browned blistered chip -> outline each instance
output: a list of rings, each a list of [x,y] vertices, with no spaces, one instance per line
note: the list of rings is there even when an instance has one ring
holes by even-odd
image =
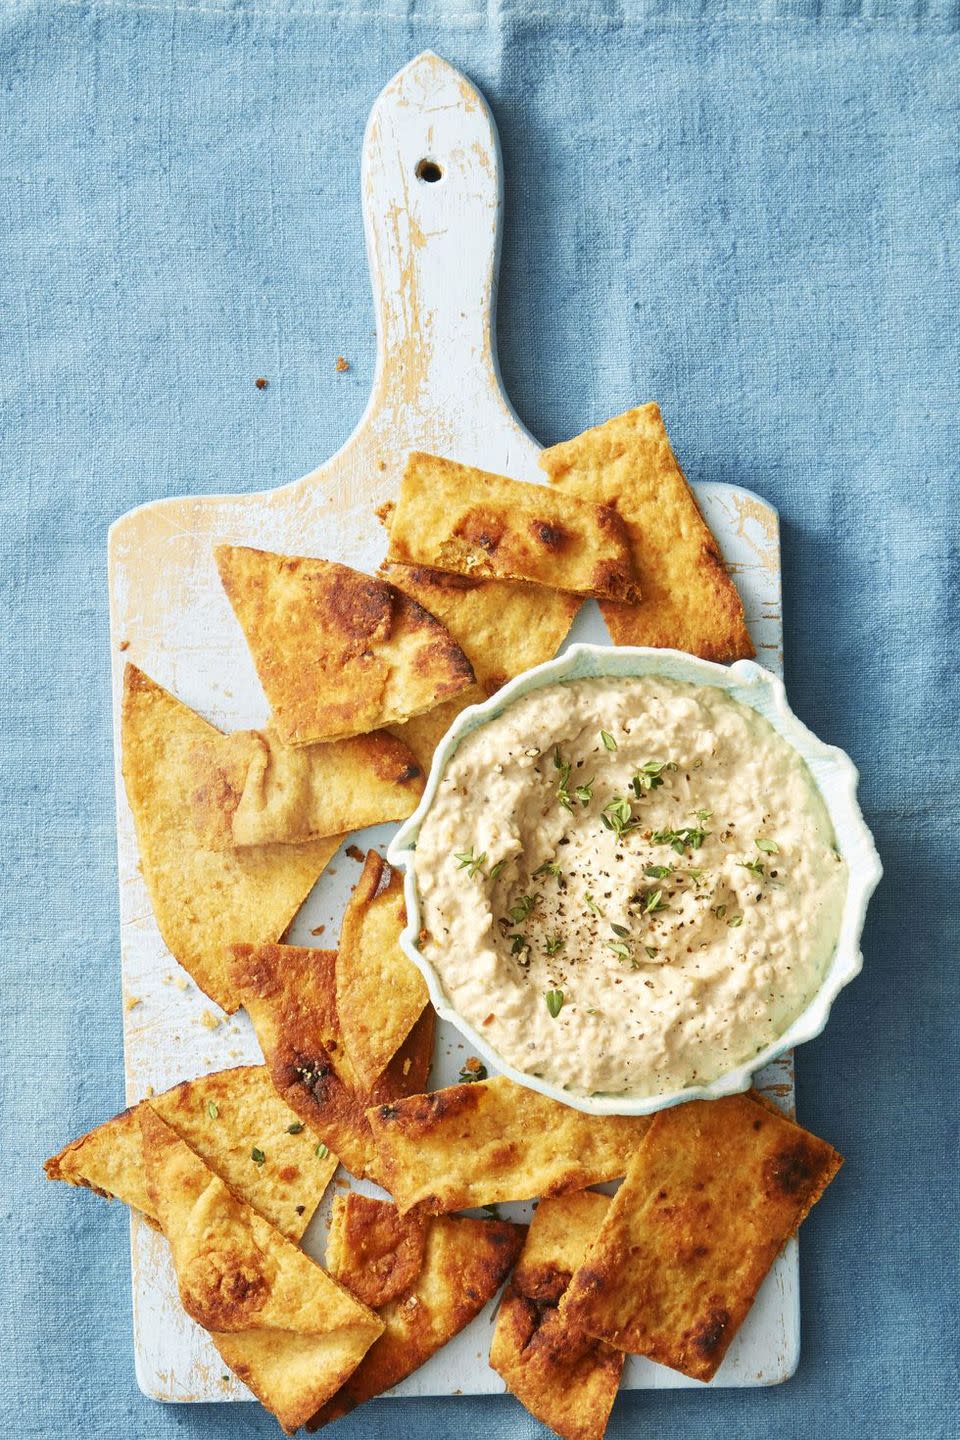
[[[307,1430],[316,1430],[400,1382],[466,1326],[495,1294],[513,1263],[522,1242],[523,1228],[504,1221],[446,1217],[430,1218],[400,1217],[393,1205],[352,1194],[336,1199],[328,1260],[333,1276],[350,1289],[356,1280],[361,1258],[355,1246],[344,1242],[344,1236],[356,1233],[353,1222],[341,1212],[354,1211],[378,1236],[395,1235],[398,1251],[412,1244],[410,1237],[423,1234],[422,1265],[406,1289],[376,1310],[386,1329],[345,1385],[308,1423]]]
[[[335,1198],[327,1244],[327,1262],[332,1274],[359,1299],[374,1308],[381,1307],[410,1292],[419,1277],[424,1263],[428,1217],[420,1211],[401,1216],[394,1204],[353,1192]]]
[[[380,1178],[372,1134],[365,1112],[371,1104],[391,1103],[421,1089],[426,1082],[432,1056],[435,1017],[431,1006],[427,1006],[398,1051],[372,1087],[362,1084],[345,1045],[336,1006],[336,951],[273,945],[260,946],[233,945],[230,973],[251,1019],[278,1094],[315,1129],[353,1175]]]
[[[148,1104],[234,1192],[291,1239],[300,1240],[337,1166],[336,1154],[316,1155],[321,1136],[301,1121],[277,1095],[265,1066],[240,1066],[186,1081],[122,1113],[69,1145],[44,1165],[48,1178],[88,1187],[140,1210],[153,1225],[157,1224],[146,1190],[139,1111]],[[264,1157],[258,1164],[250,1160],[254,1148]]]
[[[725,566],[719,547],[703,518],[671,448],[658,406],[652,403],[630,411],[542,453],[540,463],[552,481],[566,493],[616,505],[626,527],[641,594],[640,604],[600,603],[611,636],[616,644],[678,648],[717,662],[755,655],[746,627],[742,602]]]
[[[235,782],[234,770],[242,746],[236,736],[225,736],[130,663],[125,668],[122,716],[122,772],[137,834],[142,870],[161,936],[170,951],[206,994],[229,1012],[240,1004],[227,972],[224,947],[233,940],[272,941],[280,938],[339,845],[336,835],[298,845],[263,845],[241,850],[214,850],[192,824],[195,795],[194,750],[198,745],[220,747],[228,762],[224,786]]]
[[[634,602],[640,595],[624,523],[614,508],[470,467],[435,455],[414,452],[409,455],[389,532],[388,562],[452,572],[473,579],[523,581],[578,594]]]
[[[304,745],[367,733],[419,714],[473,684],[475,678],[468,660],[440,622],[407,596],[388,583],[328,560],[280,555],[242,547],[220,546],[214,551],[220,577],[248,643],[261,683],[272,708],[274,729],[287,745]]]
[[[343,1039],[351,1061],[363,1086],[372,1087],[403,1043],[429,1001],[427,986],[419,970],[399,947],[399,936],[406,924],[402,876],[372,850],[367,854],[363,872],[344,912],[336,966],[336,1003]]]
[[[239,1199],[148,1106],[140,1114],[147,1188],[153,1208],[171,1248],[181,1301],[188,1315],[207,1330],[225,1361],[291,1434],[344,1384],[383,1329],[383,1323],[272,1225]]]
[[[659,1112],[635,1155],[595,1242],[574,1274],[560,1310],[567,1320],[622,1350],[639,1353],[701,1380],[709,1380],[716,1372],[775,1257],[839,1169],[841,1158],[831,1146],[743,1094],[714,1101],[689,1103]]]
[[[368,1112],[386,1185],[404,1213],[416,1204],[437,1213],[500,1202],[562,1193],[621,1176],[650,1122],[645,1117],[589,1116],[500,1076],[490,1080],[466,1083],[379,1106]]]

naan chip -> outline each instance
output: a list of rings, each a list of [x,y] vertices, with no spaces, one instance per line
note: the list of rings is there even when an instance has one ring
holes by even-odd
[[[276,1094],[265,1066],[242,1066],[187,1081],[124,1112],[74,1142],[44,1165],[48,1177],[91,1188],[110,1199],[116,1198],[140,1211],[153,1226],[158,1224],[147,1192],[143,1160],[140,1112],[149,1105],[237,1195],[293,1240],[301,1239],[337,1166],[335,1154],[316,1155],[320,1136],[296,1116]]]
[[[387,563],[381,568],[385,578],[442,621],[471,662],[483,698],[497,690],[509,679],[555,656],[582,602],[578,596],[537,585],[526,585],[497,580],[483,580],[427,567]]]
[[[414,717],[400,725],[389,727],[389,732],[410,748],[425,774],[429,774],[436,748],[458,715],[470,705],[483,702],[488,697],[479,686],[475,685],[463,691],[453,699],[442,703],[426,713]]]
[[[540,1202],[520,1257],[500,1305],[490,1353],[490,1363],[529,1412],[566,1440],[601,1440],[619,1386],[624,1355],[565,1321],[557,1306],[576,1268],[596,1236],[610,1203],[610,1197],[584,1190]]]
[[[141,1113],[147,1188],[173,1256],[181,1300],[188,1315],[207,1330],[225,1362],[291,1434],[344,1384],[383,1329],[383,1322],[251,1208],[240,1201],[148,1106]]]
[[[362,1085],[371,1088],[406,1038],[430,999],[422,974],[400,948],[399,937],[406,924],[402,876],[372,850],[367,855],[363,872],[346,908],[342,922],[336,966],[336,1004],[345,1046]]]
[[[612,1203],[597,1238],[573,1276],[560,1310],[565,1319],[622,1350],[639,1353],[705,1382],[713,1377],[777,1254],[843,1163],[831,1146],[744,1094],[711,1101],[696,1101],[658,1112]]]
[[[716,541],[702,515],[671,448],[658,406],[650,404],[630,411],[542,453],[539,461],[551,481],[567,493],[615,505],[626,527],[642,597],[639,604],[601,603],[601,610],[614,644],[672,647],[716,661],[728,661],[756,654],[745,624],[743,603],[728,573]]]
[[[608,503],[599,504],[460,464],[438,456],[415,452],[409,455],[389,530],[388,561],[416,567],[424,566],[477,579],[531,582],[550,588],[633,603],[640,597],[626,530],[617,510]]]
[[[379,1163],[366,1113],[371,1104],[389,1103],[424,1088],[432,1057],[435,1015],[429,1005],[373,1087],[363,1086],[345,1046],[336,1006],[336,951],[275,945],[236,945],[232,947],[232,976],[255,1030],[276,1090],[289,1106],[318,1133],[354,1176],[380,1179]]]
[[[435,1213],[561,1193],[622,1176],[651,1121],[645,1117],[589,1116],[502,1077],[467,1083],[377,1106],[368,1112],[386,1186],[404,1213],[416,1205]]]
[[[522,1243],[523,1229],[507,1222],[443,1217],[427,1219],[422,1269],[407,1291],[377,1309],[386,1329],[345,1385],[306,1426],[311,1432],[350,1412],[356,1406],[399,1383],[464,1328],[496,1293],[510,1268]],[[335,1213],[337,1208],[362,1210],[370,1222],[372,1206],[394,1214],[399,1238],[413,1217],[400,1218],[392,1205],[351,1194],[336,1200],[333,1233],[345,1227],[350,1234],[353,1226]],[[327,1260],[335,1277],[349,1288],[356,1276],[356,1253],[336,1240]],[[384,1217],[372,1221],[374,1229],[384,1229],[387,1223]]]
[[[287,747],[269,730],[240,732],[228,737],[232,751],[225,755],[222,737],[198,744],[192,754],[195,769],[194,814],[196,828],[212,848],[257,846],[276,843],[298,844],[325,836],[340,835],[377,823],[404,819],[415,809],[424,788],[424,772],[411,747],[384,731],[318,745]]]
[[[303,745],[363,734],[422,713],[473,684],[474,677],[469,661],[440,622],[396,588],[380,580],[327,560],[279,555],[241,547],[221,546],[214,551],[221,579],[246,638],[263,688],[272,707],[274,727],[284,744]]]
[[[332,1274],[359,1299],[373,1308],[381,1307],[406,1294],[413,1288],[423,1268],[425,1258],[428,1217],[420,1211],[401,1216],[394,1204],[352,1192],[335,1197],[327,1245],[327,1263]]]
[[[234,737],[226,737],[131,664],[125,669],[122,717],[122,771],[138,839],[142,871],[161,936],[174,958],[187,970],[201,989],[226,1011],[233,1012],[240,1002],[228,975],[225,946],[234,940],[275,941],[283,934],[338,847],[337,835],[299,845],[273,845],[226,851],[210,850],[191,824],[194,795],[193,748],[220,740],[235,754]]]

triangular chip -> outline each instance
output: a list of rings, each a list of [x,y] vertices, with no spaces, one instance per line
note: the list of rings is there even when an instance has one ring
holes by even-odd
[[[424,1263],[429,1217],[419,1211],[401,1216],[394,1204],[353,1192],[334,1198],[327,1244],[327,1263],[332,1274],[359,1299],[373,1308],[381,1307],[410,1292],[420,1274]]]
[[[292,1434],[348,1379],[384,1326],[373,1313],[342,1288],[325,1271],[229,1190],[151,1109],[141,1112],[148,1193],[172,1252],[181,1300],[189,1316],[208,1330],[223,1359]]]
[[[276,1089],[289,1106],[311,1124],[354,1176],[379,1179],[379,1163],[365,1112],[371,1103],[388,1103],[422,1089],[428,1075],[433,1048],[434,1012],[429,1005],[372,1089],[361,1084],[345,1047],[336,1009],[336,952],[277,945],[259,946],[235,945],[232,949],[232,976],[252,1021]],[[390,996],[384,995],[381,1003],[390,1004]]]
[[[147,1192],[143,1162],[140,1111],[151,1106],[230,1188],[292,1240],[301,1239],[337,1166],[337,1157],[331,1152],[317,1156],[320,1136],[294,1114],[277,1095],[265,1066],[242,1066],[187,1081],[126,1111],[72,1143],[45,1164],[46,1176],[93,1189],[109,1198],[116,1198],[142,1212],[152,1225],[157,1223]]]
[[[561,1193],[622,1176],[651,1121],[645,1117],[590,1116],[500,1076],[489,1080],[466,1083],[382,1105],[368,1112],[386,1184],[403,1213],[417,1204],[434,1213]]]
[[[415,809],[424,787],[424,770],[410,747],[386,731],[317,745],[288,747],[270,729],[232,734],[230,754],[226,754],[221,736],[195,746],[192,755],[195,771],[193,798],[196,827],[213,848],[255,846],[276,843],[299,844],[309,840],[346,833],[374,824],[405,818]]]
[[[755,655],[746,627],[742,601],[728,573],[716,541],[703,518],[671,448],[658,406],[652,403],[630,411],[542,453],[540,463],[552,481],[566,493],[614,504],[626,525],[641,593],[640,604],[601,603],[601,609],[614,644],[672,647],[720,662]]]
[[[574,1275],[560,1307],[567,1321],[623,1350],[640,1353],[702,1381],[712,1379],[778,1252],[843,1163],[831,1146],[744,1094],[711,1101],[695,1101],[657,1113],[596,1238]]]
[[[345,1385],[306,1426],[314,1431],[402,1381],[467,1325],[499,1289],[522,1243],[523,1229],[507,1222],[441,1217],[427,1220],[422,1269],[408,1290],[377,1310],[386,1328]],[[341,1240],[327,1258],[336,1277],[350,1289],[363,1255],[345,1248]],[[385,1218],[372,1219],[373,1206],[397,1216],[394,1206],[351,1194],[335,1201],[334,1231],[345,1222],[336,1217],[336,1207],[361,1210],[374,1228],[382,1228]],[[399,1236],[412,1217],[397,1220]]]
[[[596,1236],[611,1199],[588,1190],[540,1201],[520,1258],[501,1302],[490,1352],[490,1365],[501,1375],[510,1390],[532,1414],[565,1440],[601,1440],[619,1386],[624,1355],[567,1323],[556,1308],[577,1266]]]
[[[402,875],[387,864],[375,850],[369,852],[359,881],[346,908],[341,929],[336,967],[336,1004],[345,1046],[361,1083],[369,1089],[388,1066],[430,999],[421,973],[399,946],[399,936],[406,923]]]
[[[406,593],[442,621],[471,662],[479,686],[486,696],[501,687],[507,680],[536,665],[553,658],[566,635],[581,604],[581,597],[539,585],[523,585],[504,581],[482,580],[422,566],[387,564],[381,568],[386,579]]]
[[[634,603],[640,594],[623,519],[609,503],[600,504],[470,467],[436,455],[414,452],[409,455],[396,505],[389,522],[388,561],[462,574],[470,578],[532,582],[554,589]]]
[[[233,940],[273,941],[282,935],[340,843],[336,836],[297,845],[271,845],[242,850],[210,850],[196,833],[191,818],[194,790],[192,753],[197,744],[225,739],[232,750],[233,737],[223,737],[209,724],[131,664],[125,669],[122,720],[122,766],[127,795],[136,827],[142,870],[160,933],[169,950],[208,996],[230,1013],[240,1004],[228,975],[225,946]]]
[[[241,547],[221,546],[214,552],[221,580],[245,635],[263,688],[272,707],[274,727],[285,744],[300,745],[366,733],[425,711],[475,682],[470,663],[440,622],[404,594],[383,581],[327,560],[279,555]]]

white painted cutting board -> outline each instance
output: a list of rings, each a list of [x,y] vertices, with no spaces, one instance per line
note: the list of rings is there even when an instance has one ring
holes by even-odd
[[[448,64],[425,52],[394,77],[376,102],[367,128],[362,159],[363,210],[378,328],[378,359],[369,405],[355,432],[331,461],[295,483],[257,494],[160,501],[118,519],[110,533],[109,554],[127,1102],[210,1070],[261,1058],[246,1015],[224,1018],[180,969],[160,940],[138,865],[137,845],[120,775],[119,716],[123,665],[129,659],[224,730],[259,725],[268,711],[243,639],[218,580],[211,554],[213,544],[225,542],[334,559],[373,572],[384,555],[384,536],[373,510],[396,493],[406,450],[420,448],[536,483],[538,446],[518,421],[500,386],[495,350],[494,307],[502,199],[498,140],[483,97]],[[136,1368],[141,1389],[158,1400],[249,1399],[224,1368],[204,1333],[182,1314],[164,1241],[133,1215],[132,1252]],[[737,578],[760,659],[775,670],[781,664],[780,571],[776,513],[757,497],[735,487],[708,483],[697,487],[698,498]],[[799,1328],[797,1253],[794,1241],[780,1258],[713,1384],[756,1385],[784,1380],[796,1366]],[[502,1381],[487,1367],[493,1306],[394,1393],[432,1395],[503,1391]],[[293,944],[333,944],[357,865],[341,851],[310,897],[290,933]],[[433,1085],[455,1081],[467,1052],[455,1029],[441,1024]],[[634,1389],[697,1384],[647,1361],[630,1359],[623,1382]],[[765,1072],[761,1083],[782,1105],[793,1103],[790,1060]],[[608,637],[592,602],[575,623],[575,638],[603,641]],[[322,1260],[327,1206],[308,1231],[306,1247]],[[362,846],[386,843],[395,827],[383,826],[353,838]],[[525,1218],[530,1207],[510,1206],[503,1213]],[[606,417],[583,414],[582,427]]]

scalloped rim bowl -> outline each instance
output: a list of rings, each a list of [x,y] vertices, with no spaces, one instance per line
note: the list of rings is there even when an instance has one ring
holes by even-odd
[[[826,1024],[834,998],[862,969],[860,942],[868,902],[882,874],[881,862],[856,800],[858,771],[841,749],[823,743],[791,712],[782,680],[755,662],[742,660],[728,667],[673,650],[574,644],[556,659],[522,673],[486,701],[462,711],[438,746],[418,810],[404,822],[388,848],[387,861],[404,871],[408,925],[401,936],[401,947],[423,974],[436,1012],[455,1026],[486,1062],[518,1083],[582,1111],[597,1114],[644,1115],[692,1099],[710,1099],[747,1090],[753,1074],[794,1046],[820,1035]],[[414,946],[421,927],[421,908],[413,862],[418,832],[432,804],[446,766],[464,738],[534,690],[558,683],[598,677],[633,678],[650,675],[717,687],[762,715],[804,760],[830,815],[838,848],[848,867],[848,885],[835,952],[816,996],[780,1037],[754,1057],[708,1084],[659,1095],[603,1094],[583,1095],[523,1072],[510,1065],[450,1003],[437,972]]]

